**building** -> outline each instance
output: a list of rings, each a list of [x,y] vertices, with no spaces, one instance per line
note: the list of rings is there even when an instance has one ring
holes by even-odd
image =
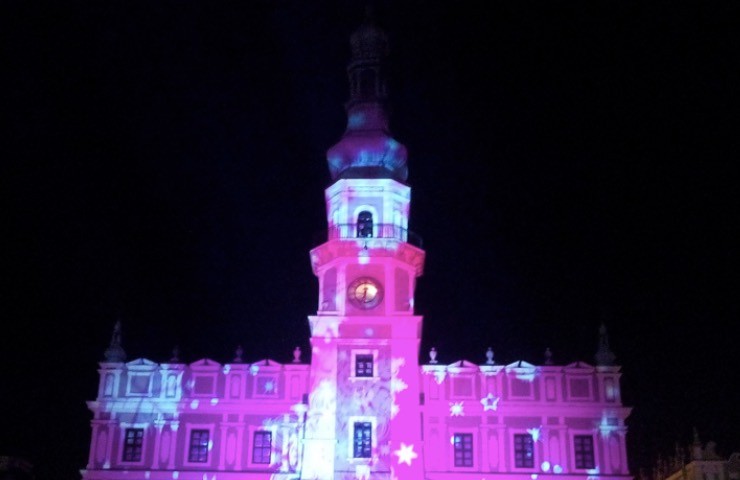
[[[659,458],[656,463],[650,475],[642,474],[638,478],[654,480],[735,480],[740,479],[740,452],[733,452],[727,460],[716,452],[716,442],[710,441],[703,446],[698,433],[694,428],[693,441],[689,447],[684,449],[677,445],[675,454],[668,458]]]
[[[537,477],[630,479],[625,445],[627,408],[621,404],[620,376],[603,327],[594,364],[555,365],[547,355],[542,366],[519,361],[506,365],[496,364],[492,350],[483,366],[462,359],[449,365],[438,364],[434,349],[425,363],[418,363],[422,317],[415,313],[414,294],[417,278],[423,274],[425,253],[418,238],[408,228],[411,194],[407,181],[407,153],[405,147],[390,136],[386,111],[387,91],[384,63],[388,47],[385,33],[368,21],[352,35],[346,131],[340,141],[328,150],[327,157],[333,183],[325,190],[328,230],[326,241],[309,252],[313,271],[319,280],[318,311],[309,318],[312,352],[308,364],[298,348],[291,363],[284,365],[269,359],[245,363],[240,351],[228,365],[205,359],[187,365],[180,362],[176,353],[169,362],[159,364],[143,358],[126,363],[118,323],[100,369],[98,397],[87,404],[94,416],[88,466],[81,472],[84,480],[150,479],[155,480],[347,479],[478,480],[482,478],[533,479]]]

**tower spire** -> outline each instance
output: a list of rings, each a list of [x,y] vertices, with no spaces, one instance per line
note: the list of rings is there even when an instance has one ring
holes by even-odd
[[[332,180],[347,178],[390,178],[405,183],[408,173],[406,163],[407,155],[406,148],[390,136],[388,124],[388,96],[386,62],[389,52],[388,36],[377,24],[372,7],[367,6],[363,23],[350,35],[351,56],[347,69],[349,84],[349,99],[344,106],[347,112],[347,126],[342,139],[326,153]]]
[[[115,323],[109,347],[105,350],[104,355],[107,362],[124,362],[126,358],[126,354],[122,347],[121,332],[122,328],[120,319]]]
[[[600,366],[612,366],[616,357],[614,353],[610,349],[608,336],[606,326],[602,323],[599,329],[599,342],[598,349],[595,355],[596,364]]]

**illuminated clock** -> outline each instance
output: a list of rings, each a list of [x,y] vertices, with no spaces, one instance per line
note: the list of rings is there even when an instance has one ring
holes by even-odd
[[[368,277],[359,277],[350,283],[348,290],[348,298],[352,304],[360,308],[369,309],[378,305],[381,301],[383,296],[383,292],[381,284],[375,279]]]

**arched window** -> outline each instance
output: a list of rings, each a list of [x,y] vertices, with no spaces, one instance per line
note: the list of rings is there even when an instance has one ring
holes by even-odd
[[[358,216],[357,225],[357,237],[373,237],[373,220],[372,213],[368,211],[361,211]]]

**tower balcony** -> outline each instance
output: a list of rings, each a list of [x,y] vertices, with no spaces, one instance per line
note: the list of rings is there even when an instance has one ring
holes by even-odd
[[[337,225],[330,225],[325,237],[323,232],[315,237],[314,243],[317,244],[332,240],[393,239],[404,242],[419,248],[423,250],[423,242],[420,236],[409,230],[394,224],[376,224],[371,226],[360,224],[339,224]]]

